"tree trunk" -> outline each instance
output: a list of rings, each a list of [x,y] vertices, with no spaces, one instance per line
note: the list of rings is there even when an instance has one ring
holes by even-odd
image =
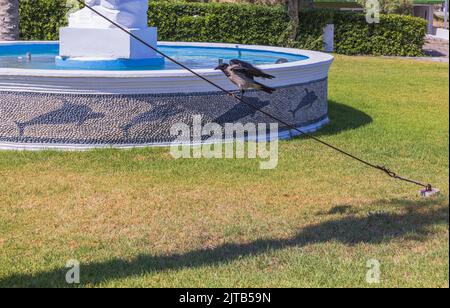
[[[287,0],[288,15],[289,15],[291,26],[291,31],[289,39],[294,40],[297,38],[297,34],[299,25],[299,0]]]
[[[0,41],[4,41],[19,40],[19,0],[0,0]]]

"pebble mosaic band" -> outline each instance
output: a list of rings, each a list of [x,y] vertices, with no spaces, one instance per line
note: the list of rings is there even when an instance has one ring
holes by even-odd
[[[192,124],[193,115],[201,115],[205,123],[212,122],[220,124],[231,123],[273,123],[274,120],[221,92],[174,94],[104,95],[60,94],[12,92],[0,91],[0,143],[18,145],[34,144],[43,145],[67,144],[94,147],[98,146],[131,145],[158,145],[170,143],[176,138],[170,135],[170,127],[176,123]],[[279,88],[271,95],[262,92],[250,91],[246,93],[245,98],[248,102],[277,117],[297,127],[313,127],[317,123],[324,123],[328,113],[327,78],[317,81]]]

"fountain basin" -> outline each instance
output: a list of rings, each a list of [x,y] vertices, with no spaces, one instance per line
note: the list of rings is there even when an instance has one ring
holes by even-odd
[[[74,149],[78,150],[101,147],[130,147],[168,145],[174,138],[170,133],[170,127],[175,123],[191,124],[193,115],[202,115],[204,122],[229,123],[273,123],[272,119],[240,103],[188,72],[166,62],[163,67],[141,67],[137,70],[127,67],[117,70],[106,68],[102,70],[72,69],[57,66],[53,61],[47,60],[58,55],[58,42],[12,42],[0,44],[0,149]],[[277,47],[203,43],[159,42],[158,47],[212,81],[229,90],[237,89],[220,71],[214,70],[219,58],[226,60],[239,57],[259,66],[268,73],[274,75],[275,79],[262,82],[278,89],[273,95],[249,90],[246,96],[250,103],[308,132],[316,130],[328,122],[328,105],[327,80],[329,68],[333,60],[331,55],[310,51]],[[289,136],[287,129],[281,126],[281,137]],[[285,58],[288,63],[274,64],[278,58]],[[31,52],[31,63],[24,57],[27,52]]]

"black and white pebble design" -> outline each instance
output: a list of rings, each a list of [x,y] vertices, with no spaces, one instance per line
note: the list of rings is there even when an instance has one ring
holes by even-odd
[[[0,141],[17,143],[102,145],[117,144],[137,144],[166,143],[175,139],[169,135],[171,126],[176,123],[191,124],[193,115],[201,115],[204,123],[213,122],[222,125],[226,123],[272,123],[274,120],[222,93],[204,93],[145,95],[85,95],[8,92],[0,92]],[[305,84],[280,88],[273,95],[249,90],[245,98],[254,105],[296,126],[309,125],[326,118],[328,110],[327,91],[327,79]]]

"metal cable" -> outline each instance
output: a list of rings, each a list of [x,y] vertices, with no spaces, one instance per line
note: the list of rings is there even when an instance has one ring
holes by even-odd
[[[297,132],[319,143],[336,151],[365,165],[383,172],[391,178],[410,183],[423,187],[430,191],[432,190],[432,185],[409,179],[398,175],[386,167],[381,165],[377,165],[358,157],[322,140],[310,134],[305,132],[277,117],[257,107],[238,96],[234,93],[226,89],[215,83],[183,64],[156,48],[152,46],[120,25],[102,14],[90,6],[86,4],[81,0],[77,0],[79,3],[106,20],[138,41],[170,61],[176,64],[211,85],[239,101],[284,125],[288,128]]]

